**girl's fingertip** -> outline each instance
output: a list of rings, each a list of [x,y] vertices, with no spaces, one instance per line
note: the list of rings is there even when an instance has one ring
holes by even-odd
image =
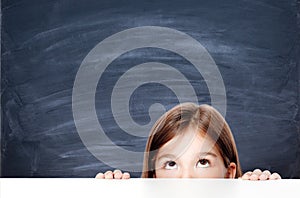
[[[104,175],[105,179],[113,179],[113,175],[112,171],[107,171]]]
[[[262,171],[260,169],[256,169],[252,172],[257,175],[261,175],[262,173]]]
[[[99,173],[94,177],[97,179],[103,179],[104,178],[104,174],[103,173]]]
[[[250,175],[245,174],[243,175],[242,175],[241,179],[244,180],[249,180],[250,176]]]
[[[268,176],[264,174],[262,174],[259,176],[259,180],[267,180],[268,178]]]
[[[249,179],[252,180],[258,180],[259,176],[258,178],[258,175],[254,174],[252,175],[251,175]]]
[[[277,173],[273,173],[270,177],[271,180],[274,180],[281,179],[281,176]]]
[[[130,178],[130,174],[128,172],[124,172],[123,175],[124,180],[125,179],[129,179]]]
[[[114,174],[119,173],[121,173],[121,170],[117,169],[116,168],[113,172]]]
[[[271,174],[269,170],[264,170],[262,173],[266,175],[270,176]]]

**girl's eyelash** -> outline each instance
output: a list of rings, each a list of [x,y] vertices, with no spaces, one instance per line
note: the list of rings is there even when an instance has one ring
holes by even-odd
[[[209,160],[205,158],[201,158],[197,161],[200,162],[202,160],[206,161],[206,162],[210,163],[210,160]],[[175,163],[176,165],[176,162],[172,160],[168,160],[170,161],[167,161],[163,164],[166,165],[171,162]]]
[[[208,164],[209,167],[211,165],[211,161],[208,159],[204,158],[200,158],[197,163],[197,164],[200,163],[202,165]],[[169,160],[163,163],[163,167],[165,167],[165,168],[169,166],[174,167],[176,164],[176,162],[172,160]]]
[[[168,160],[170,161],[166,161],[164,164],[164,166],[165,166],[171,162],[175,163],[176,165],[176,162],[172,160]]]
[[[210,164],[211,164],[210,160],[209,160],[205,158],[201,158],[197,161],[199,162],[203,160],[204,161]]]

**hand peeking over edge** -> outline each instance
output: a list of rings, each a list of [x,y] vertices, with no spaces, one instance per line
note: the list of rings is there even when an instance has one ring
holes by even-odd
[[[267,170],[261,171],[260,169],[256,169],[252,172],[253,171],[249,171],[242,175],[242,177],[240,177],[240,179],[245,180],[250,180],[254,181],[261,180],[276,180],[281,179],[281,176],[277,173],[276,172],[271,174],[271,172]]]
[[[95,178],[98,179],[128,179],[130,178],[130,174],[127,172],[122,173],[122,171],[117,169],[112,172],[113,171],[109,171],[111,170],[104,172],[106,173],[101,173],[101,172],[96,175]]]

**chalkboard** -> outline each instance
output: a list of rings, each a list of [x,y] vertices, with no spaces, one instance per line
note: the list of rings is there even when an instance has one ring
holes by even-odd
[[[119,32],[132,28],[147,26],[163,27],[182,32],[199,42],[207,51],[215,62],[224,82],[226,93],[226,119],[230,125],[236,141],[243,171],[260,168],[279,172],[283,178],[300,178],[300,127],[299,100],[300,86],[299,53],[300,41],[299,1],[294,0],[276,1],[263,0],[257,1],[232,0],[228,1],[206,0],[181,1],[137,0],[65,0],[61,1],[45,0],[2,0],[1,7],[2,20],[1,25],[1,177],[94,177],[97,172],[117,168],[127,163],[128,167],[138,167],[131,173],[133,177],[139,177],[143,159],[132,161],[121,156],[117,160],[113,155],[110,164],[105,163],[93,155],[82,140],[75,123],[72,105],[72,97],[76,76],[82,63],[94,47],[107,38]],[[156,62],[171,66],[186,77],[194,89],[199,104],[211,104],[211,97],[206,80],[186,58],[168,50],[151,47],[128,50],[113,60],[103,72],[97,86],[94,98],[97,118],[109,140],[119,147],[132,152],[143,152],[147,138],[126,133],[118,124],[112,112],[111,99],[114,87],[123,74],[135,66],[149,62]],[[149,109],[154,104],[159,104],[167,110],[179,103],[176,93],[168,87],[156,82],[149,82],[140,86],[132,92],[128,105],[131,118],[137,125],[146,125],[150,122]],[[112,147],[104,142],[99,142],[96,146],[109,157]],[[180,89],[181,83],[174,79],[174,86]]]

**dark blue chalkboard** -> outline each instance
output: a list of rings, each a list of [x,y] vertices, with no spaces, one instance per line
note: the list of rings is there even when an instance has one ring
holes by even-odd
[[[207,50],[215,61],[222,76],[226,90],[227,108],[226,119],[230,125],[235,137],[239,152],[241,164],[244,171],[256,168],[267,169],[278,172],[285,178],[300,178],[300,117],[299,113],[300,73],[299,65],[300,49],[299,37],[300,23],[299,0],[256,0],[252,1],[232,0],[228,1],[216,0],[173,1],[151,0],[147,1],[133,0],[122,1],[112,0],[2,0],[1,5],[2,20],[1,29],[1,177],[94,177],[97,172],[119,167],[123,163],[142,168],[142,161],[132,161],[121,158],[112,162],[116,165],[112,168],[100,161],[88,151],[77,132],[72,111],[72,93],[76,75],[82,62],[89,52],[100,42],[109,36],[129,28],[144,26],[158,26],[171,28],[185,33],[200,42]],[[134,49],[121,55],[108,66],[99,81],[95,96],[97,116],[106,134],[115,144],[128,150],[142,152],[146,143],[146,137],[138,137],[125,133],[117,124],[113,117],[110,105],[110,99],[114,85],[121,75],[133,66],[147,62],[158,62],[170,65],[185,75],[195,89],[199,103],[212,103],[205,80],[185,58],[167,50],[151,48]],[[179,102],[172,90],[158,83],[151,83],[141,86],[132,93],[129,110],[133,120],[140,125],[147,124],[149,120],[148,108],[155,103],[161,103],[167,110]],[[100,148],[109,153],[110,148],[104,143],[99,143]],[[139,177],[140,172],[133,172],[132,177]]]

